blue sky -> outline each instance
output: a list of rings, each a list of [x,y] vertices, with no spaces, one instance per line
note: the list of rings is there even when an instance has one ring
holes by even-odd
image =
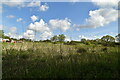
[[[79,40],[82,38],[93,39],[97,38],[101,38],[101,36],[109,34],[109,35],[116,36],[116,35],[118,32],[118,27],[117,16],[116,18],[117,12],[116,14],[117,9],[112,7],[114,7],[115,6],[105,7],[101,7],[98,5],[96,5],[92,2],[78,2],[74,3],[70,2],[41,2],[40,5],[36,6],[32,5],[31,6],[27,6],[30,2],[28,3],[23,3],[27,5],[25,5],[21,4],[16,6],[17,5],[11,4],[14,6],[12,6],[8,4],[3,4],[2,18],[2,22],[0,22],[1,25],[4,26],[4,30],[5,34],[11,37],[18,38],[18,36],[20,37],[29,38],[31,39],[36,38],[36,40],[38,40],[43,39],[41,40],[48,39],[55,35],[61,34],[65,34],[68,40],[72,39],[73,40]],[[30,17],[34,16],[35,21]],[[31,22],[33,25],[30,27]],[[108,12],[106,11],[109,10]],[[90,22],[93,21],[92,23]],[[36,31],[36,36],[35,34]]]

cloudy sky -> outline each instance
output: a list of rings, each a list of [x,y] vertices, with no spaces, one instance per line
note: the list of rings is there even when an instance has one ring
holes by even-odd
[[[66,40],[79,40],[82,38],[91,39],[100,38],[105,35],[110,35],[114,37],[118,32],[118,0],[112,0],[108,2],[95,2],[95,0],[93,0],[89,2],[77,2],[73,1],[69,2],[42,2],[36,1],[26,2],[23,0],[17,0],[19,1],[11,0],[5,0],[2,4],[2,6],[0,3],[0,14],[2,14],[0,17],[3,20],[0,20],[0,29],[3,29],[5,33],[5,35],[18,39],[23,37],[25,38],[37,40],[43,40],[48,39],[54,35],[65,34],[66,38]]]

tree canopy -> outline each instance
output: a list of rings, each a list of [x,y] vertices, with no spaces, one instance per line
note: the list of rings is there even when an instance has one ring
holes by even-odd
[[[66,35],[63,34],[59,35],[58,36],[56,35],[51,38],[51,41],[55,42],[58,41],[64,41],[66,37],[64,36]]]
[[[62,34],[58,36],[58,41],[64,41],[66,37],[64,36],[66,35]]]
[[[52,37],[51,40],[51,41],[56,42],[58,40],[58,36],[56,35]]]
[[[4,35],[4,31],[2,30],[0,30],[0,37],[1,39]]]
[[[85,38],[82,38],[81,41],[82,42],[84,43],[86,40]]]
[[[115,42],[115,38],[109,35],[105,35],[107,36],[104,36],[100,39],[107,42]]]

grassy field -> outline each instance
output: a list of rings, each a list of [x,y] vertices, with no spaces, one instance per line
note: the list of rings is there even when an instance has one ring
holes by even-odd
[[[90,79],[97,79],[102,78],[106,79],[113,78],[119,78],[118,69],[118,48],[117,46],[113,47],[106,47],[101,45],[97,45],[93,44],[87,45],[80,43],[76,45],[71,45],[57,44],[41,42],[37,43],[27,42],[23,43],[3,43],[3,48],[2,53],[3,65],[2,63],[3,69],[3,78],[82,78],[87,80]]]

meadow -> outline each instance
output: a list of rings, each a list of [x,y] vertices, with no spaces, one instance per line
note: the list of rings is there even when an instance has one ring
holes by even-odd
[[[100,79],[119,78],[118,68],[118,45],[114,46],[104,46],[100,44],[96,45],[97,44],[92,44],[88,45],[81,43],[79,43],[75,45],[67,45],[62,43],[52,44],[54,43],[44,42],[26,42],[22,43],[3,43],[2,46],[2,58],[3,62],[2,65],[3,79],[6,78],[81,78],[86,80],[91,79]]]

